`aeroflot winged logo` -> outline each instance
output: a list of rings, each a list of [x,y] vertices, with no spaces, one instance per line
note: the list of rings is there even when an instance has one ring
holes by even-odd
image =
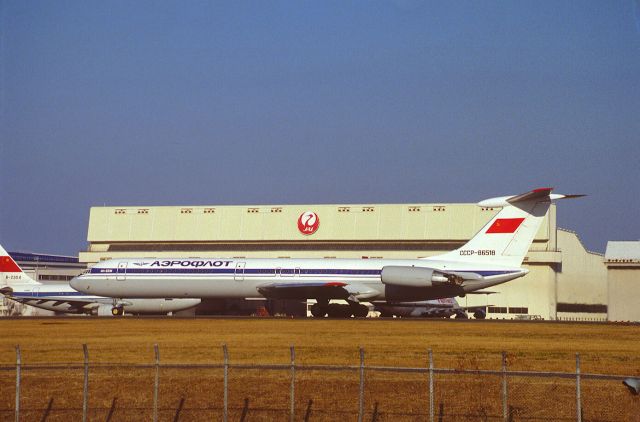
[[[310,235],[314,233],[318,230],[320,221],[316,213],[311,211],[306,211],[299,216],[298,221],[298,228],[301,233],[305,235]]]

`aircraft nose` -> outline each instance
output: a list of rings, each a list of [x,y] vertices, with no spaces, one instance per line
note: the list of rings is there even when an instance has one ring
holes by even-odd
[[[70,286],[74,289],[78,291],[85,292],[85,291],[90,289],[90,286],[88,282],[83,280],[82,281],[80,277],[76,277],[69,281]]]

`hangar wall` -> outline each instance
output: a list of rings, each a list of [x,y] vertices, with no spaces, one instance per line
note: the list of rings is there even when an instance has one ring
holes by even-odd
[[[639,286],[640,282],[640,265],[633,268],[617,267],[609,267],[608,276],[609,299],[610,309],[609,320],[614,321],[640,321],[640,290]]]
[[[558,229],[558,245],[562,255],[562,260],[557,273],[557,319],[564,320],[578,319],[583,320],[607,320],[607,287],[606,282],[607,272],[603,262],[603,254],[587,251],[576,233],[565,229]]]
[[[80,253],[80,261],[92,264],[108,257],[131,257],[131,253],[151,253],[155,256],[175,256],[196,253],[200,256],[228,256],[239,254],[244,257],[275,257],[279,256],[314,257],[330,256],[355,258],[364,255],[373,257],[372,253],[383,254],[386,259],[397,256],[407,258],[431,255],[456,248],[476,233],[499,210],[492,208],[482,208],[472,204],[385,204],[381,205],[300,205],[242,206],[156,207],[91,207],[88,234],[89,250]],[[536,235],[529,259],[556,259],[555,207],[552,207]],[[317,231],[309,236],[298,231],[297,221],[300,215],[309,210],[315,212],[321,221]]]
[[[640,241],[609,241],[605,254],[605,263],[607,270],[607,277],[609,312],[609,320],[614,321],[640,321]]]
[[[417,204],[270,205],[222,206],[91,207],[88,234],[88,250],[80,253],[80,261],[90,265],[104,259],[126,257],[150,258],[159,257],[216,257],[255,258],[259,257],[324,258],[415,258],[432,256],[461,246],[478,231],[497,213],[499,209],[479,207],[475,204]],[[488,306],[488,318],[558,319],[599,320],[607,317],[607,291],[606,274],[601,255],[586,251],[575,233],[556,228],[556,208],[553,204],[544,220],[525,259],[524,265],[531,271],[527,276],[491,289],[492,295],[468,295],[458,301],[469,306]],[[306,235],[298,229],[298,220],[306,211],[314,211],[320,222],[317,231]]]

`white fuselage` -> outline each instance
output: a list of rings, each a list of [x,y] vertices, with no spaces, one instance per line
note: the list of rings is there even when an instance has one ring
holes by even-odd
[[[178,259],[116,259],[98,263],[88,272],[72,280],[71,285],[79,291],[102,296],[137,298],[163,297],[186,298],[262,298],[259,288],[266,285],[285,284],[293,286],[317,283],[345,283],[359,294],[361,298],[380,300],[419,300],[454,296],[505,282],[526,275],[527,269],[490,265],[479,263],[451,262],[427,259],[401,260],[379,259],[276,259],[182,258]],[[403,288],[382,284],[381,271],[384,266],[422,267],[450,271],[467,271],[482,275],[481,279],[464,282],[460,287],[447,284],[425,288]]]

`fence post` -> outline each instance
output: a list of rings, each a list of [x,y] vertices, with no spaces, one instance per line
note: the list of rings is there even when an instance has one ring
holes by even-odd
[[[224,362],[223,369],[224,367],[223,380],[223,421],[226,422],[228,421],[228,372],[229,362],[227,346],[225,343],[222,347],[223,349]]]
[[[295,350],[293,345],[290,346],[291,364],[291,374],[290,397],[290,422],[294,422],[295,416]]]
[[[84,364],[84,372],[83,395],[83,413],[82,418],[83,422],[87,422],[88,404],[88,386],[89,368],[88,351],[87,344],[83,344]]]
[[[508,422],[508,402],[507,379],[507,359],[506,352],[502,351],[502,394],[503,414],[503,418],[504,422]]]
[[[434,422],[434,371],[433,358],[432,349],[428,349],[429,371],[429,418],[430,422]]]
[[[21,355],[20,346],[17,344],[15,348],[16,352],[16,383],[15,406],[15,422],[19,422],[20,414],[20,395],[21,373]]]
[[[580,357],[579,353],[576,353],[576,395],[577,417],[577,421],[582,422],[581,396],[581,391],[580,368]]]
[[[360,361],[360,368],[359,372],[360,376],[359,389],[359,403],[358,422],[362,422],[364,415],[364,350],[361,346],[359,349]]]
[[[154,344],[155,360],[155,379],[154,386],[153,409],[153,421],[156,422],[158,421],[158,400],[159,378],[159,374],[160,356],[159,351],[158,344]]]

